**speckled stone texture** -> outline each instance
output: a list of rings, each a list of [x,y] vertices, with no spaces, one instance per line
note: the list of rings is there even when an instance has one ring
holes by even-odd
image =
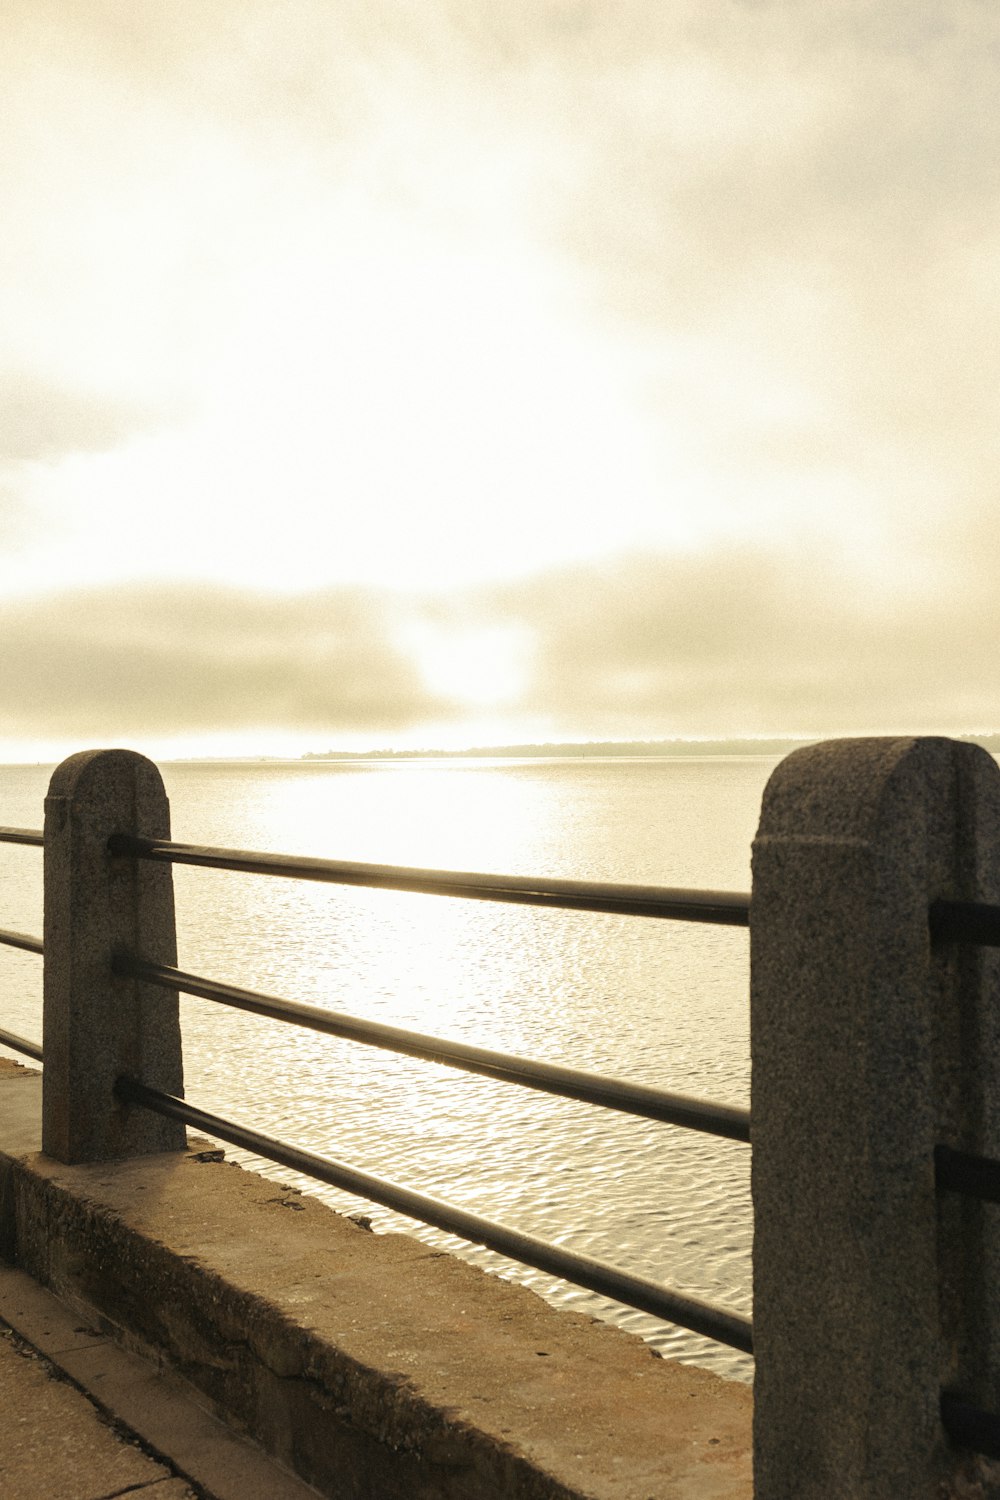
[[[996,1209],[935,1192],[933,1154],[937,1142],[1000,1156],[1000,1001],[997,950],[929,944],[928,905],[936,896],[1000,902],[1000,769],[977,747],[940,739],[875,739],[832,742],[798,751],[778,766],[766,790],[754,856],[751,935],[752,997],[755,1391],[755,1494],[758,1500],[928,1500],[952,1493],[1000,1495],[989,1465],[970,1463],[949,1449],[939,1420],[938,1397],[944,1385],[995,1411],[1000,1409],[1000,1270]]]
[[[171,867],[108,854],[107,844],[112,833],[130,833],[169,839],[169,806],[159,773],[154,764],[130,750],[84,751],[66,760],[54,771],[45,804],[44,929],[44,1072],[43,1146],[48,1155],[66,1163],[126,1157],[184,1147],[184,1127],[150,1112],[120,1105],[112,1094],[116,1079],[123,1072],[171,1093],[184,1091],[177,993],[111,975],[111,958],[118,947],[163,964],[177,964]]]

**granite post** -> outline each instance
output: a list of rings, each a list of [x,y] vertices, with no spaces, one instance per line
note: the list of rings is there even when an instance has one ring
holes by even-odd
[[[184,1126],[139,1108],[119,1103],[112,1089],[122,1073],[177,1095],[184,1091],[177,993],[111,974],[112,954],[121,948],[158,962],[177,965],[171,867],[108,853],[108,839],[117,832],[169,839],[169,806],[158,769],[142,756],[124,749],[75,753],[54,770],[46,800],[44,861],[43,1152],[67,1164],[184,1149]]]
[[[946,1388],[993,1412],[1000,1408],[1000,1209],[935,1190],[934,1149],[937,1143],[1000,1156],[1000,954],[995,950],[929,942],[928,905],[935,897],[1000,902],[1000,769],[978,747],[932,738],[834,741],[795,752],[775,770],[765,793],[754,855],[751,921],[753,1195],[754,1199],[755,1489],[756,1500],[936,1500],[953,1495],[1000,1496],[996,1466],[950,1448],[940,1422],[940,1394]]]

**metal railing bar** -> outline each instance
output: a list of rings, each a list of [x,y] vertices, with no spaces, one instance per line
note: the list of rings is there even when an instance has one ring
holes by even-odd
[[[993,1413],[982,1409],[950,1392],[943,1392],[940,1399],[941,1420],[949,1439],[958,1446],[967,1448],[994,1459],[1000,1458],[1000,1417]]]
[[[117,834],[109,842],[110,853],[164,862],[341,884],[523,904],[672,919],[744,927],[749,925],[749,894],[732,892],[693,890],[560,879],[548,879],[379,865],[184,844]]]
[[[979,902],[938,899],[931,903],[929,917],[932,941],[960,941],[986,946],[1000,946],[1000,906]]]
[[[533,1089],[746,1143],[751,1139],[749,1110],[671,1093],[577,1069],[537,1061],[362,1018],[221,983],[129,955],[116,955],[113,966],[115,972],[267,1017]]]
[[[977,1198],[983,1201],[1000,1203],[1000,1161],[955,1149],[944,1145],[938,1145],[935,1149],[935,1176],[937,1188]]]
[[[447,1232],[609,1298],[751,1354],[753,1326],[748,1318],[671,1290],[649,1280],[619,1270],[602,1261],[572,1252],[403,1186],[283,1142],[221,1118],[130,1078],[119,1078],[115,1090],[120,1098],[180,1121],[200,1131],[340,1189],[351,1192]]]
[[[43,943],[42,939],[15,931],[0,929],[0,945],[9,946],[38,954],[43,954]]]
[[[42,830],[33,830],[9,827],[0,827],[0,843],[6,843],[44,847],[44,834]]]
[[[40,1062],[43,1060],[43,1050],[41,1046],[6,1030],[0,1028],[0,1044],[24,1054]]]

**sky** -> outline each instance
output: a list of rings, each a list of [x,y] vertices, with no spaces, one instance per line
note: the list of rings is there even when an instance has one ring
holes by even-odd
[[[1000,14],[989,0],[233,0],[6,0],[0,70],[0,759],[50,759],[90,745],[128,745],[157,756],[681,737],[990,732],[1000,728],[998,417],[1000,374]]]

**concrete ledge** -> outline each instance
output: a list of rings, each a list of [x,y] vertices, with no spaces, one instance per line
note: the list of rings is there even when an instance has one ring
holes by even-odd
[[[341,1500],[578,1500],[751,1500],[751,1391],[706,1372],[659,1359],[639,1339],[588,1318],[551,1308],[528,1290],[503,1282],[405,1235],[371,1235],[318,1201],[195,1151],[68,1168],[40,1155],[40,1078],[5,1069],[0,1080],[0,1252],[132,1348],[167,1362],[209,1400],[216,1410],[322,1493]]]

